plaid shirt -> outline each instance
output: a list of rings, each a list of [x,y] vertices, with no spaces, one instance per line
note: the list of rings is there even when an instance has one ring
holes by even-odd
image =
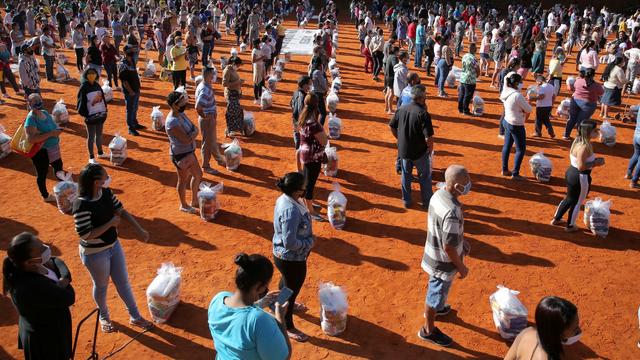
[[[215,114],[217,112],[216,107],[216,103],[214,89],[203,81],[197,86],[195,94],[196,98],[195,106],[196,108],[201,107],[205,115],[211,114]]]

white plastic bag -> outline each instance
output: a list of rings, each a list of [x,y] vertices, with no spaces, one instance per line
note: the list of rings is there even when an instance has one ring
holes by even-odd
[[[561,101],[556,110],[556,115],[560,117],[565,117],[565,118],[569,116],[570,103],[570,99],[566,98],[565,99]]]
[[[494,322],[502,338],[509,340],[514,338],[523,330],[528,326],[527,320],[528,312],[526,308],[518,298],[518,291],[508,289],[502,285],[497,285],[498,290],[490,296],[490,303],[492,310]]]
[[[61,98],[54,106],[52,111],[52,115],[54,120],[56,124],[60,125],[65,124],[69,122],[69,114],[63,99]]]
[[[220,63],[221,69],[223,72],[228,63],[228,58],[223,56],[221,57],[220,58]]]
[[[532,173],[538,181],[543,182],[548,182],[550,179],[552,171],[552,163],[550,159],[545,156],[543,152],[540,152],[533,155],[529,161]]]
[[[571,87],[575,84],[576,78],[573,76],[569,76],[566,80],[566,86],[568,91],[571,91]]]
[[[264,110],[268,109],[272,106],[273,100],[270,89],[264,88],[260,99],[261,110]]]
[[[329,113],[328,126],[328,138],[331,139],[337,139],[340,137],[342,129],[342,123],[341,119],[336,116],[334,115],[336,114],[331,113],[330,115]]]
[[[329,70],[332,70],[338,67],[337,64],[337,62],[335,58],[333,58],[328,62],[328,66]]]
[[[285,70],[286,66],[286,61],[283,59],[278,59],[276,63],[276,69],[280,68],[283,72]]]
[[[640,94],[640,78],[635,78],[633,82],[632,89],[632,93],[635,94]]]
[[[200,217],[205,221],[210,221],[214,219],[218,212],[220,207],[218,199],[218,194],[223,191],[223,184],[222,182],[214,186],[207,182],[201,182],[199,186],[200,191],[197,193],[199,203]]]
[[[453,72],[449,72],[449,73],[446,79],[446,83],[449,88],[455,88],[455,76]]]
[[[338,162],[337,147],[331,147],[328,141],[325,149],[325,153],[327,156],[327,163],[323,164],[323,171],[326,176],[333,177],[337,176],[338,168]]]
[[[333,114],[337,113],[336,112],[339,101],[339,97],[337,96],[336,92],[332,90],[332,92],[331,90],[326,98],[326,106],[329,112]]]
[[[56,80],[60,82],[65,82],[71,80],[69,73],[66,69],[62,64],[58,63],[56,67],[57,71]]]
[[[104,101],[107,102],[107,103],[112,101],[114,97],[113,90],[109,84],[109,81],[105,79],[106,80],[103,80],[102,90],[104,94]]]
[[[151,126],[154,131],[164,131],[165,122],[165,118],[163,114],[160,110],[160,106],[156,106],[152,108],[151,117]]]
[[[114,165],[121,165],[126,160],[127,156],[127,142],[125,138],[121,136],[117,131],[114,137],[109,144],[110,154],[110,162]]]
[[[342,86],[342,82],[340,77],[338,77],[333,79],[332,84],[331,90],[335,92],[335,93],[339,93],[339,90],[340,92]]]
[[[604,144],[609,147],[613,147],[616,143],[616,129],[605,119],[600,127],[600,141]]]
[[[147,64],[144,73],[143,71],[143,76],[148,78],[152,78],[155,77],[156,70],[156,66],[153,61],[152,59],[150,60],[149,60]]]
[[[235,171],[239,167],[242,157],[242,150],[239,142],[237,138],[230,143],[226,143],[221,146],[225,149],[224,153],[227,170],[231,171]]]
[[[73,206],[73,203],[77,197],[78,184],[72,180],[72,173],[60,171],[55,175],[61,180],[54,186],[53,190],[57,205],[60,212],[64,214],[71,214]]]
[[[230,51],[230,56],[238,56],[238,52],[236,48],[234,47],[232,47]]]
[[[338,68],[337,68],[330,70],[330,71],[332,79],[335,79],[340,77],[340,72]]]
[[[7,134],[6,135],[5,129],[1,124],[0,126],[0,159],[1,159],[7,156],[12,152],[11,147],[11,145],[12,137]]]
[[[157,271],[157,275],[149,285],[146,292],[148,306],[152,319],[158,323],[163,323],[167,321],[180,302],[181,275],[182,267],[176,267],[172,262],[167,263],[163,263]]]
[[[275,75],[271,75],[267,80],[267,86],[268,88],[272,93],[276,91],[277,87],[278,80],[276,76]]]
[[[283,69],[280,67],[276,67],[273,72],[273,75],[278,79],[276,80],[281,81],[283,77]]]
[[[240,51],[240,52],[244,52],[246,51],[248,46],[245,42],[241,43],[239,47]]]
[[[479,116],[483,115],[484,111],[484,101],[479,95],[475,95],[472,100],[472,113],[475,115]]]
[[[328,217],[329,221],[333,228],[340,230],[344,227],[346,220],[346,210],[347,200],[343,193],[340,192],[340,187],[338,183],[334,181],[333,186],[333,191],[329,195],[327,203],[327,209]]]
[[[526,93],[527,97],[531,100],[536,100],[538,97],[537,85],[531,85],[527,88]]]
[[[337,286],[330,282],[320,284],[318,294],[320,302],[320,313],[321,327],[324,333],[331,336],[337,336],[346,330],[348,314],[348,302],[346,292],[341,287]]]
[[[638,118],[638,114],[640,110],[640,105],[634,105],[630,106],[629,110],[633,120]]]
[[[597,196],[594,200],[590,200],[585,203],[584,212],[584,221],[585,225],[593,234],[604,238],[608,235],[610,220],[610,211],[611,201],[603,201]]]
[[[250,136],[254,134],[256,129],[255,122],[255,118],[253,113],[248,111],[244,111],[243,123],[244,135],[246,136]]]

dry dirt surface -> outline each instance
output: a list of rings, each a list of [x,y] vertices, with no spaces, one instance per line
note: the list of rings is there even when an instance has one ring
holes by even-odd
[[[581,231],[571,234],[548,224],[565,191],[564,173],[569,163],[569,143],[561,139],[533,138],[533,120],[527,122],[528,146],[523,166],[527,181],[517,183],[500,175],[501,140],[497,136],[501,106],[496,89],[489,89],[487,77],[480,80],[478,93],[487,101],[484,117],[461,117],[456,111],[455,89],[449,89],[450,98],[437,98],[432,78],[421,72],[422,82],[428,85],[428,105],[435,128],[434,182],[443,181],[443,170],[452,163],[464,164],[470,171],[474,189],[464,198],[465,234],[471,245],[469,278],[455,281],[448,300],[455,311],[438,320],[438,326],[457,342],[448,350],[425,343],[415,335],[423,322],[423,307],[427,278],[420,266],[426,235],[426,212],[417,206],[405,211],[400,200],[400,178],[395,172],[395,140],[388,129],[381,86],[361,71],[363,63],[354,26],[346,22],[341,25],[338,60],[344,84],[337,113],[344,123],[343,136],[334,142],[340,158],[337,179],[321,176],[316,196],[324,205],[334,180],[339,182],[348,200],[348,219],[344,230],[335,230],[327,223],[313,223],[317,241],[309,260],[308,278],[299,298],[311,309],[295,319],[297,326],[312,337],[306,344],[293,343],[294,359],[464,359],[501,359],[510,345],[501,339],[494,326],[488,299],[499,284],[518,290],[532,322],[536,304],[543,296],[556,295],[569,299],[578,306],[584,335],[581,342],[567,349],[571,358],[639,359],[637,311],[640,299],[640,288],[635,284],[640,256],[640,206],[638,191],[630,189],[623,177],[632,149],[633,125],[613,122],[618,131],[616,147],[610,148],[596,141],[595,151],[606,158],[606,166],[594,169],[590,199],[597,197],[612,201],[611,229],[607,238],[598,238],[585,230],[580,216]],[[177,176],[168,154],[166,134],[145,129],[140,137],[126,136],[125,111],[122,93],[116,92],[105,127],[105,144],[119,131],[128,139],[129,157],[119,168],[103,161],[113,179],[112,187],[119,198],[151,234],[150,243],[139,242],[130,226],[121,224],[120,233],[134,294],[142,313],[147,317],[145,291],[161,263],[170,261],[183,268],[182,302],[168,322],[138,337],[114,357],[125,359],[211,359],[215,353],[207,322],[207,306],[216,292],[233,289],[234,255],[240,252],[271,254],[273,205],[279,194],[274,185],[277,177],[295,169],[289,101],[298,77],[307,71],[308,57],[293,57],[274,96],[274,107],[262,112],[253,105],[249,53],[244,52],[241,76],[246,80],[242,106],[256,115],[257,133],[242,140],[244,157],[238,171],[204,176],[208,182],[224,182],[224,192],[220,197],[222,210],[212,223],[203,222],[198,216],[181,213],[175,187]],[[36,188],[34,169],[30,161],[14,154],[0,161],[0,246],[4,253],[12,236],[23,231],[35,232],[65,260],[73,274],[77,300],[72,309],[74,325],[94,308],[90,279],[78,256],[78,241],[71,216],[60,214],[54,205],[43,203]],[[69,106],[71,120],[61,137],[64,165],[76,175],[87,162],[84,122],[74,109],[78,83],[51,83],[43,80],[42,86],[47,110],[61,97]],[[329,280],[347,289],[349,302],[348,329],[337,338],[324,335],[319,325],[318,284]],[[126,310],[111,285],[107,300],[120,333],[98,335],[98,353],[103,357],[139,334],[128,325]],[[17,316],[8,298],[0,295],[0,358],[23,357],[17,348]],[[157,79],[143,79],[138,120],[149,127],[151,107],[159,105],[166,116],[165,98],[172,86]],[[12,134],[27,115],[23,101],[13,96],[0,109],[0,122]],[[551,182],[542,184],[532,179],[528,159],[541,150],[554,162]],[[92,327],[85,324],[79,334],[78,357],[87,357],[91,348]],[[224,100],[220,83],[215,86],[219,106],[218,135],[224,132]],[[215,59],[227,54],[233,45],[228,35],[214,48]],[[76,78],[72,52],[63,50],[72,62],[66,66]],[[575,76],[575,63],[572,57],[564,69]],[[553,118],[558,134],[566,120]],[[186,113],[194,121],[198,119],[192,105]],[[277,288],[277,270],[270,288]],[[193,81],[188,83],[193,106]],[[56,181],[50,176],[47,187],[52,188]],[[564,88],[559,100],[571,95]],[[144,67],[145,53],[141,53],[140,67]],[[637,96],[624,102],[639,103]],[[414,200],[419,190],[414,186]]]

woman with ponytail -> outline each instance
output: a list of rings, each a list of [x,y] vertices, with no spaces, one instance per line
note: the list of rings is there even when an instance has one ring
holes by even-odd
[[[582,335],[576,306],[567,300],[553,296],[542,298],[535,311],[535,327],[530,327],[522,331],[515,340],[504,360],[560,360],[565,358],[564,347],[571,345],[579,341]]]
[[[285,310],[288,303],[281,304],[276,301],[273,316],[264,311],[261,307],[277,297],[278,292],[269,292],[268,288],[272,278],[274,270],[271,261],[262,255],[256,254],[249,255],[242,253],[236,256],[234,262],[238,266],[235,277],[236,290],[234,292],[222,291],[213,297],[208,310],[208,322],[218,359],[229,359],[260,360],[265,359],[282,360],[291,358],[291,345],[286,334],[285,321]]]
[[[604,93],[604,89],[602,85],[594,81],[595,69],[588,68],[580,71],[580,76],[571,87],[573,94],[570,104],[569,114],[569,118],[567,122],[563,139],[568,140],[574,127],[579,127],[582,122],[591,118],[597,107],[598,100]]]
[[[70,284],[71,276],[66,264],[59,258],[51,256],[51,249],[36,236],[27,232],[23,232],[12,239],[7,250],[7,255],[3,262],[3,293],[10,296],[19,314],[19,325],[18,348],[24,350],[24,357],[28,360],[46,359],[57,360],[68,360],[71,356],[72,332],[72,322],[69,307],[75,303],[75,293],[73,288]]]

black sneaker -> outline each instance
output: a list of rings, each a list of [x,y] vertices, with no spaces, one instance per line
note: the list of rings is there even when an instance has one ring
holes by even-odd
[[[140,135],[138,131],[134,129],[132,129],[128,131],[129,134],[134,136],[138,136]]]
[[[451,310],[451,306],[447,304],[440,310],[436,312],[436,316],[443,316],[449,314]]]
[[[139,124],[135,126],[135,129],[138,130],[143,130],[147,128],[146,126]]]
[[[453,342],[452,338],[451,338],[440,331],[439,328],[435,327],[430,335],[426,335],[426,332],[423,326],[418,333],[418,337],[423,340],[428,341],[440,346],[446,347],[450,346]]]

